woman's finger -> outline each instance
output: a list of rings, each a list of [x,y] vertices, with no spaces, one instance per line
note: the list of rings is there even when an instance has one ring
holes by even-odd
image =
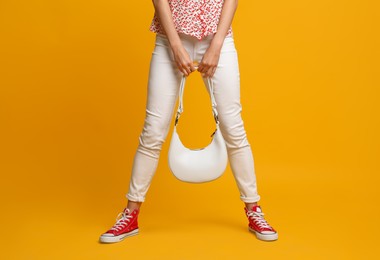
[[[198,67],[198,71],[202,73],[205,73],[208,69],[208,65],[207,65],[202,62],[201,62]]]
[[[183,63],[182,68],[186,73],[186,77],[187,76],[191,73],[189,66],[185,64],[184,65]]]
[[[216,65],[214,68],[213,66],[212,72],[210,77],[213,77],[217,68]]]
[[[203,66],[204,65],[200,64],[199,63],[197,71],[202,73],[203,71]]]
[[[206,74],[207,77],[211,77],[212,76],[213,68],[215,67],[209,67],[205,74]]]
[[[181,73],[185,75],[185,71],[184,71],[182,66],[178,61],[177,64],[176,63],[178,69]]]
[[[196,70],[195,66],[193,62],[191,62],[190,65],[190,71],[193,72]]]
[[[180,66],[179,69],[185,76],[188,76],[188,73],[186,69],[182,66]]]

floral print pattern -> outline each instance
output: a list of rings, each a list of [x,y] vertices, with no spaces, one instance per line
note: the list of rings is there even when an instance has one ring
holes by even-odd
[[[171,11],[174,24],[177,32],[193,36],[200,40],[205,36],[216,33],[224,1],[225,0],[168,0]],[[155,13],[150,26],[150,31],[164,34],[164,30],[160,24],[157,14]],[[230,26],[226,36],[232,35],[232,27]]]

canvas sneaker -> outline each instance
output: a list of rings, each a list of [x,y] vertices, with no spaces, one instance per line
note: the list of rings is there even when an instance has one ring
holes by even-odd
[[[261,207],[257,205],[258,206],[253,206],[251,210],[249,210],[245,207],[244,209],[246,213],[247,218],[248,216],[249,223],[248,227],[251,232],[255,233],[256,237],[261,240],[268,241],[278,240],[278,234],[267,222],[263,217],[264,213],[262,212]]]
[[[126,208],[117,216],[116,221],[116,223],[107,232],[103,233],[100,237],[100,242],[105,243],[113,243],[121,241],[128,236],[137,235],[139,231],[138,228],[138,222],[137,220],[139,212],[139,209],[135,209],[131,212],[128,208]]]

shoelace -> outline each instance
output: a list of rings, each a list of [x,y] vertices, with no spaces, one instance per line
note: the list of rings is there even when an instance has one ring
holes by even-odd
[[[264,213],[260,212],[262,213],[258,212],[251,211],[247,213],[248,217],[250,217],[255,223],[256,224],[261,228],[267,228],[272,229],[271,227],[266,221],[263,217],[264,215]]]
[[[130,219],[134,216],[125,214],[125,212],[120,212],[122,213],[119,213],[116,219],[117,222],[115,224],[111,229],[111,230],[115,230],[118,231],[123,229],[127,223],[125,223],[130,221]]]

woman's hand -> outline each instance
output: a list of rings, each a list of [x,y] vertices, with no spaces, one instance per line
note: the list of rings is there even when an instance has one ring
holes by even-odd
[[[177,31],[176,31],[172,17],[170,8],[167,0],[153,0],[154,6],[161,24],[169,41],[174,57],[176,63],[178,68],[184,75],[188,76],[192,72],[196,70],[191,59],[189,54],[183,46]]]
[[[219,60],[222,44],[213,42],[212,41],[209,47],[206,51],[198,67],[198,71],[201,72],[203,77],[212,77],[216,71]]]
[[[212,77],[216,70],[220,55],[220,53],[223,43],[224,39],[231,24],[238,4],[238,0],[225,0],[223,6],[221,15],[219,21],[217,31],[214,36],[208,49],[205,53],[200,64],[199,63],[198,71],[202,73],[205,77]]]
[[[194,66],[193,62],[190,57],[190,56],[182,44],[177,45],[179,46],[173,47],[172,46],[172,50],[174,57],[174,59],[179,70],[186,76],[191,75],[189,74],[196,70]]]

